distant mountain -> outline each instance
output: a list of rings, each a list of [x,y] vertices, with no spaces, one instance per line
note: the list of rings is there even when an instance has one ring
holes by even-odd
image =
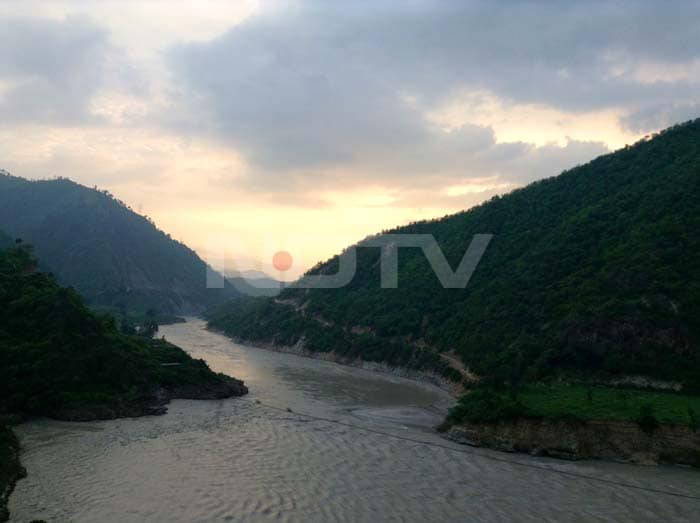
[[[54,273],[62,284],[75,287],[91,305],[140,312],[153,308],[160,313],[198,314],[209,305],[237,297],[240,293],[228,283],[224,289],[206,289],[206,265],[195,252],[157,228],[149,219],[136,213],[107,192],[88,188],[66,179],[31,181],[3,173],[0,177],[0,229],[14,238],[22,238],[24,242],[32,244],[43,268]]]
[[[280,283],[264,271],[249,269],[251,270],[231,271],[226,271],[224,275],[228,278],[241,278],[251,280],[261,280],[272,285],[280,284]]]
[[[289,345],[300,344],[311,350],[423,368],[436,368],[448,376],[468,375],[463,366],[483,379],[505,382],[565,377],[608,379],[639,376],[682,383],[686,390],[700,390],[700,131],[700,119],[673,128],[621,150],[460,213],[437,220],[414,223],[388,233],[433,234],[454,269],[477,233],[495,235],[466,289],[443,289],[424,256],[418,249],[402,249],[399,255],[399,289],[380,289],[380,252],[363,241],[358,246],[358,269],[351,285],[337,289],[286,288],[276,300],[247,299],[218,310],[210,319],[210,325],[238,338]],[[337,257],[310,270],[309,275],[335,273],[338,265]]]
[[[255,270],[246,270],[244,271],[229,271],[225,272],[226,280],[237,290],[241,293],[247,296],[277,296],[280,292],[287,284],[273,278],[264,272]]]

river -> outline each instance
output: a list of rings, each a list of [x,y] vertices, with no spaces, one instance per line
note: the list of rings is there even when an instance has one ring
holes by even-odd
[[[326,362],[239,345],[218,334],[205,330],[203,321],[193,320],[162,328],[160,334],[219,371],[244,379],[250,389],[249,396],[220,401],[172,401],[165,416],[71,424],[42,418],[16,427],[24,447],[22,459],[30,475],[19,483],[10,500],[11,521],[27,522],[38,517],[50,522],[248,522],[267,521],[311,522],[452,521],[697,521],[700,501],[617,484],[700,496],[700,472],[678,467],[647,467],[598,462],[569,462],[470,448],[447,442],[432,431],[452,399],[434,386]]]

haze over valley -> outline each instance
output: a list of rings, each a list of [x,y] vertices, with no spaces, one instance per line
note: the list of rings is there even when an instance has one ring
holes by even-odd
[[[314,0],[31,2],[0,3],[0,521],[62,522],[319,521],[696,521],[700,503],[700,98],[700,9],[691,3],[587,2],[569,5],[528,2],[322,2]]]

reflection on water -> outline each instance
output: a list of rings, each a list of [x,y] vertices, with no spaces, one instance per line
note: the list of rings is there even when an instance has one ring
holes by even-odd
[[[166,416],[76,424],[41,419],[18,427],[25,447],[24,461],[30,476],[19,483],[10,503],[14,522],[42,518],[48,521],[122,522],[167,521],[524,521],[696,521],[700,503],[546,472],[501,461],[503,457],[521,462],[662,489],[700,493],[700,475],[696,471],[667,467],[639,467],[599,463],[571,463],[494,453],[448,444],[430,432],[449,399],[434,387],[324,362],[235,345],[221,336],[203,330],[202,322],[195,321],[162,329],[167,338],[210,363],[213,368],[244,378],[252,390],[248,398],[219,401],[174,401]],[[431,446],[303,416],[294,412],[304,412],[414,439],[436,442],[449,448]],[[266,407],[255,401],[291,408],[292,413]]]
[[[390,375],[381,374],[351,367],[341,366],[334,363],[238,345],[220,335],[206,331],[202,321],[194,320],[187,323],[161,327],[161,333],[169,340],[186,349],[195,357],[205,359],[214,370],[236,376],[244,380],[250,389],[250,394],[245,398],[320,416],[344,417],[348,415],[365,418],[371,414],[379,421],[395,415],[401,417],[404,423],[430,430],[442,420],[447,409],[453,402],[447,393],[432,385],[419,383]],[[403,415],[395,413],[396,409],[402,409]]]
[[[306,395],[324,401],[345,405],[388,406],[401,406],[409,403],[423,407],[431,407],[436,400],[436,391],[417,387],[414,383],[398,381],[392,382],[385,379],[377,379],[376,375],[365,376],[355,372],[350,372],[339,366],[340,372],[335,368],[330,373],[328,368],[319,369],[298,367],[291,365],[278,366],[275,372],[276,377],[284,381],[289,388],[302,391]]]

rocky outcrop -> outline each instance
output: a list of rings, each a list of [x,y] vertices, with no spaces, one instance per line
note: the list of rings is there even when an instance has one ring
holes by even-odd
[[[200,384],[185,384],[166,387],[159,387],[140,397],[132,399],[120,399],[108,405],[82,405],[62,408],[51,415],[55,418],[67,421],[90,421],[98,419],[112,419],[128,417],[138,417],[150,415],[161,415],[167,412],[167,404],[173,399],[213,400],[241,396],[247,394],[248,390],[243,381],[231,377],[220,375],[220,379],[215,382]]]
[[[583,421],[532,419],[518,419],[498,422],[465,423],[451,427],[444,436],[451,440],[474,446],[481,446],[509,452],[521,452],[570,460],[601,459],[643,464],[669,463],[700,467],[700,433],[683,426],[662,426],[651,432],[644,431],[636,423],[616,421]]]

